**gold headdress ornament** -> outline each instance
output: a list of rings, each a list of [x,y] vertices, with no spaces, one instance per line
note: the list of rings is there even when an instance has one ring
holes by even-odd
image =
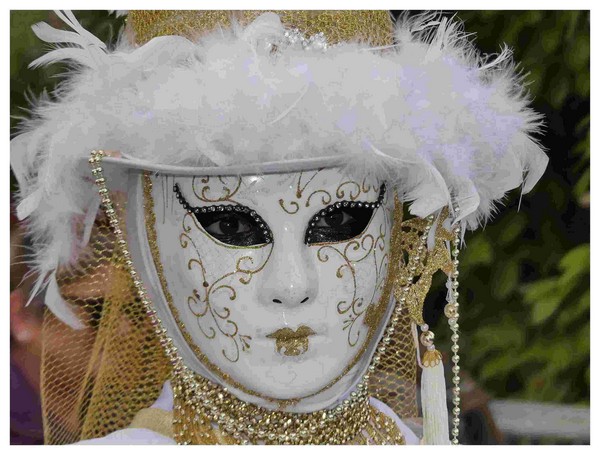
[[[278,14],[284,26],[291,29],[296,28],[308,36],[323,33],[330,44],[351,41],[364,41],[373,46],[385,46],[393,43],[393,24],[389,11],[342,11],[338,10],[324,11],[277,11],[270,11]],[[183,10],[179,11],[167,10],[135,10],[128,13],[128,26],[136,44],[141,45],[158,36],[175,35],[195,39],[219,27],[230,27],[233,19],[244,27],[266,11],[221,11],[209,10],[203,11]]]

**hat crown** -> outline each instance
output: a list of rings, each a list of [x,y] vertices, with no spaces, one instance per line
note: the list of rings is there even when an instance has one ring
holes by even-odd
[[[283,25],[288,28],[296,28],[308,36],[323,32],[329,44],[351,41],[359,41],[366,42],[374,46],[381,46],[393,44],[393,22],[390,13],[384,10],[369,11],[343,10],[282,10],[278,11],[256,10],[235,11],[221,10],[136,10],[128,12],[128,27],[134,42],[139,46],[158,36],[175,35],[195,39],[220,27],[229,27],[234,20],[244,27],[265,12],[273,12],[279,15]]]

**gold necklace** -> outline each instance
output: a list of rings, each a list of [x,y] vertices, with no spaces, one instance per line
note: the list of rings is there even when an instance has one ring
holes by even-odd
[[[346,444],[357,437],[360,431],[367,427],[372,414],[366,385],[361,382],[355,393],[334,408],[310,413],[293,413],[267,409],[238,399],[225,388],[211,382],[186,368],[173,379],[174,405],[174,415],[173,428],[176,441],[184,444],[219,443],[214,428],[218,426],[219,430],[232,438],[238,444]]]
[[[357,393],[364,399],[356,401],[331,419],[326,416],[332,410],[318,411],[308,414],[287,413],[270,411],[247,403],[233,397],[223,388],[197,375],[194,379],[198,391],[188,391],[185,382],[179,377],[172,382],[174,397],[173,412],[155,408],[145,408],[138,412],[129,428],[146,428],[175,440],[178,444],[217,445],[250,444],[336,444],[359,445],[403,445],[407,442],[393,419],[369,403],[366,393]]]

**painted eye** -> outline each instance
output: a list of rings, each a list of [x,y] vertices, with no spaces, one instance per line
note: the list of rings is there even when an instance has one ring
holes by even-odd
[[[375,211],[383,202],[386,189],[384,183],[380,187],[378,199],[374,202],[352,201],[341,201],[327,207],[314,215],[310,222],[305,235],[305,243],[309,245],[324,243],[332,243],[346,241],[356,237],[363,233],[370,221]]]
[[[211,224],[205,228],[208,233],[215,236],[229,236],[251,231],[252,227],[247,221],[235,215],[229,214],[222,219]]]
[[[354,217],[346,211],[342,210],[338,211],[334,211],[319,219],[315,224],[316,227],[333,228],[337,228],[356,221]]]
[[[367,206],[363,206],[359,207],[355,205],[354,207],[328,208],[314,216],[309,225],[306,236],[306,244],[330,243],[346,241],[358,236],[365,230],[374,212],[374,208]]]
[[[197,219],[208,234],[220,241],[227,244],[237,246],[252,246],[264,244],[271,242],[271,234],[269,229],[261,218],[253,210],[249,213],[230,211],[208,211],[203,213],[194,211],[194,213]],[[243,210],[248,210],[244,206]]]

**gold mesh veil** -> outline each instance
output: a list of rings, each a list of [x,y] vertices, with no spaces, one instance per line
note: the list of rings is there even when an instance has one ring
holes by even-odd
[[[57,277],[62,297],[77,308],[79,315],[86,322],[83,330],[71,329],[47,310],[43,328],[44,346],[42,360],[42,376],[41,387],[45,440],[46,444],[69,444],[80,440],[101,437],[128,426],[135,414],[155,401],[165,380],[169,377],[170,369],[141,303],[136,296],[130,277],[124,269],[114,247],[114,237],[104,217],[96,219],[88,248],[75,266],[58,270]]]
[[[416,390],[417,380],[417,367],[416,348],[414,342],[411,325],[411,320],[408,312],[405,308],[400,316],[399,329],[395,332],[390,344],[371,378],[370,384],[370,395],[387,404],[401,419],[410,419],[418,417],[418,411]]]

